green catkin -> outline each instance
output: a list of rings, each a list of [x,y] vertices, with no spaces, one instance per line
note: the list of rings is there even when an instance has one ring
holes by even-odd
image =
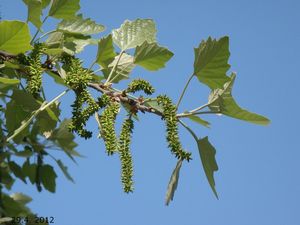
[[[146,94],[148,95],[152,95],[155,91],[155,90],[149,82],[145,80],[141,79],[138,79],[134,80],[130,83],[125,91],[130,93],[134,93],[138,91],[142,91]]]
[[[41,60],[42,52],[43,48],[44,48],[42,44],[36,44],[35,43],[34,48],[28,58],[28,71],[29,71],[27,79],[27,85],[26,90],[34,96],[38,96],[41,89],[42,83],[42,76],[43,70]]]
[[[101,136],[102,136],[105,143],[106,151],[108,155],[111,155],[118,150],[118,146],[117,137],[115,130],[115,120],[120,108],[120,104],[116,102],[109,102],[109,103],[103,111],[100,117],[101,132]]]
[[[120,157],[121,165],[121,178],[123,186],[124,192],[128,193],[133,191],[133,163],[131,154],[130,149],[131,136],[134,126],[133,121],[131,118],[127,118],[123,123],[119,139],[119,142],[118,149]]]
[[[178,130],[178,120],[176,116],[176,107],[172,102],[170,98],[164,95],[157,96],[157,100],[158,104],[162,105],[163,111],[163,119],[165,120],[166,126],[166,133],[167,131],[166,138],[168,143],[168,147],[170,148],[172,153],[179,159],[184,159],[188,161],[191,159],[191,153],[184,151],[182,147],[179,139]]]
[[[88,83],[92,80],[92,76],[90,72],[86,69],[82,68],[80,60],[75,58],[71,56],[64,56],[62,60],[64,63],[64,69],[66,70],[67,74],[65,81],[67,85],[71,87],[74,91],[76,95],[76,99],[72,105],[72,123],[70,123],[69,128],[71,131],[75,132],[80,136],[86,139],[90,138],[92,136],[92,132],[85,129],[86,123],[93,114],[100,109],[100,105],[95,101],[87,89]],[[85,103],[88,105],[86,108],[82,108]]]

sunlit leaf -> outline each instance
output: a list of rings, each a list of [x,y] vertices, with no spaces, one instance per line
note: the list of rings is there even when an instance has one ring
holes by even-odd
[[[162,68],[165,67],[165,64],[174,54],[166,48],[162,47],[161,47],[156,43],[152,43],[144,42],[141,46],[137,46],[135,51],[134,58],[134,63],[143,67],[151,71],[154,71]]]
[[[216,197],[218,198],[218,195],[215,188],[214,173],[214,172],[218,170],[218,166],[216,162],[215,156],[216,152],[215,148],[212,146],[208,139],[208,137],[206,137],[202,139],[198,139],[198,142],[197,140],[200,156],[205,173],[208,181]]]
[[[229,48],[229,38],[226,36],[217,40],[210,37],[207,40],[200,43],[199,47],[194,49],[195,56],[194,67],[194,73],[200,81],[208,86],[212,89],[218,88],[222,88],[225,83],[231,79],[226,75],[226,73],[230,67],[228,60],[230,55]]]
[[[197,116],[193,115],[190,115],[186,117],[197,123],[209,128],[210,127],[210,123],[208,121],[204,120],[201,118]]]
[[[14,193],[9,196],[14,199],[16,201],[24,205],[32,201],[32,198],[22,193]]]
[[[21,82],[17,79],[12,79],[1,77],[0,78],[0,87],[1,89],[4,88],[12,86],[14,86],[20,83]]]
[[[231,79],[229,82],[225,83],[223,88],[221,89],[216,89],[212,91],[209,97],[209,107],[212,111],[232,117],[238,119],[257,124],[262,125],[266,125],[270,123],[269,119],[263,116],[248,111],[242,108],[237,104],[232,96],[232,88],[236,77],[237,76],[233,73],[230,78]]]
[[[80,9],[80,5],[79,4],[80,0],[53,0],[51,7],[49,11],[49,16],[51,16],[58,19],[69,19],[75,17],[76,12]]]
[[[112,38],[112,36],[111,34],[101,39],[100,40],[98,44],[98,48],[96,62],[103,68],[108,68],[108,66],[114,59],[116,55],[115,51],[114,50]]]
[[[125,53],[121,55],[121,57],[116,68],[111,77],[111,81],[112,83],[116,83],[124,79],[128,79],[130,73],[135,66],[133,62],[133,58],[132,56]],[[103,69],[102,72],[104,73],[104,77],[107,78],[114,66],[117,62],[119,57],[119,55],[117,55],[112,63],[109,64],[108,69]]]
[[[182,160],[179,160],[176,165],[175,169],[174,169],[170,178],[170,179],[167,190],[165,202],[166,205],[169,205],[170,201],[173,200],[174,194],[177,188],[179,178],[180,170],[180,169],[182,165]]]
[[[29,30],[28,24],[20,21],[0,21],[0,50],[1,50],[14,54],[24,53],[25,52],[32,49],[30,42],[31,38]]]
[[[105,27],[103,25],[97,24],[95,22],[88,18],[84,20],[81,14],[74,18],[66,20],[63,20],[58,24],[57,29],[58,30],[63,32],[79,34],[85,35],[89,35],[98,33],[104,31]]]
[[[113,39],[114,42],[123,51],[129,49],[134,48],[146,41],[150,43],[156,42],[156,29],[154,21],[150,19],[137,19],[133,21],[126,20],[119,29],[115,29],[112,31]]]
[[[42,14],[42,2],[39,0],[23,0],[23,2],[27,5],[28,9],[28,14],[27,21],[29,21],[35,26],[36,26],[39,30],[42,24],[41,18],[40,18]]]

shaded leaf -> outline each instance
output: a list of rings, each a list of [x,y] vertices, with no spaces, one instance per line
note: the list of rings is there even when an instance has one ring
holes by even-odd
[[[179,178],[180,170],[180,169],[182,165],[182,160],[179,160],[176,165],[175,169],[174,169],[170,178],[170,179],[167,190],[165,202],[166,205],[169,205],[170,201],[173,200],[174,194],[177,188]]]
[[[96,62],[103,68],[108,68],[108,66],[114,59],[116,55],[115,51],[114,50],[112,38],[112,36],[111,34],[101,39],[100,40],[98,44],[98,48]]]
[[[40,178],[41,182],[45,188],[46,189],[51,192],[54,193],[56,188],[56,181],[55,181],[57,176],[52,166],[48,165],[42,165],[40,169]]]
[[[226,36],[217,40],[210,37],[207,40],[200,43],[199,47],[194,49],[195,56],[194,67],[194,73],[200,81],[208,86],[212,89],[218,88],[222,88],[225,83],[231,79],[225,75],[230,67],[228,60],[230,55],[229,48],[229,38]]]
[[[69,131],[68,126],[71,121],[72,120],[65,120],[61,122],[59,127],[53,131],[48,139],[58,146],[60,148],[74,161],[73,155],[74,156],[78,156],[80,157],[81,155],[75,151],[75,147],[78,145],[74,142],[75,138],[74,134]]]
[[[16,177],[20,179],[25,183],[26,183],[25,175],[24,174],[21,167],[19,165],[12,161],[9,162],[9,167],[10,169]]]
[[[5,210],[5,215],[9,217],[24,217],[32,213],[31,212],[24,204],[23,204],[17,201],[16,201],[11,197],[5,194],[3,194],[2,197],[2,203],[3,207]]]
[[[64,174],[67,179],[74,183],[74,181],[72,177],[70,175],[68,171],[68,168],[63,164],[61,160],[56,160],[57,163],[60,168]]]
[[[215,188],[214,173],[216,171],[218,171],[218,166],[215,159],[216,150],[215,149],[211,144],[209,141],[207,135],[206,137],[202,139],[198,139],[197,144],[198,142],[198,147],[203,167],[208,181],[217,199],[218,197],[218,195]]]
[[[105,27],[103,25],[97,24],[89,18],[85,19],[84,20],[81,14],[74,18],[66,20],[63,20],[58,24],[57,29],[58,30],[63,32],[79,34],[85,35],[89,35],[98,33],[104,31]]]
[[[152,43],[144,42],[141,46],[137,46],[135,51],[134,58],[134,63],[143,67],[151,71],[154,71],[162,68],[165,67],[165,64],[174,54],[166,48],[162,47],[161,47],[156,43]]]
[[[34,184],[36,180],[36,174],[37,168],[37,164],[33,163],[35,164],[30,164],[29,160],[27,159],[23,165],[22,168],[23,173],[27,176],[32,184]]]
[[[79,4],[80,0],[53,0],[51,7],[49,11],[49,16],[51,16],[58,19],[69,19],[75,17],[76,12],[80,9],[80,5]]]
[[[24,53],[25,52],[32,49],[30,42],[31,38],[29,30],[28,24],[20,21],[0,21],[0,50],[1,50],[14,54]]]
[[[197,116],[193,115],[190,115],[186,117],[188,118],[195,122],[204,126],[208,128],[210,127],[210,123],[208,121],[204,120],[201,118]]]
[[[134,48],[146,41],[150,43],[156,42],[156,29],[154,21],[150,19],[137,19],[133,21],[126,20],[119,29],[115,29],[112,31],[113,39],[114,43],[123,51],[129,49]]]
[[[212,111],[221,113],[222,114],[238,119],[257,124],[262,125],[266,125],[270,123],[270,122],[266,117],[253,113],[241,108],[235,101],[233,97],[232,96],[232,87],[234,83],[236,75],[236,74],[233,73],[230,78],[231,79],[229,82],[225,83],[223,88],[221,89],[216,89],[212,91],[209,97],[209,107]]]
[[[59,103],[57,102],[51,105],[47,108],[48,110],[41,111],[36,117],[36,121],[34,123],[33,129],[38,129],[38,130],[40,134],[48,131],[52,131],[56,126],[59,119],[60,112],[59,107]]]
[[[24,157],[27,158],[33,155],[33,152],[31,148],[27,146],[24,147],[26,148],[22,151],[16,152],[15,155],[20,157]]]

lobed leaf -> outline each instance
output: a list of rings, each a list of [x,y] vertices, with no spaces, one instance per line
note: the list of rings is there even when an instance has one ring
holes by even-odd
[[[30,34],[28,24],[20,21],[9,21],[5,20],[7,21],[0,21],[0,50],[2,50],[8,52],[12,54],[16,54],[23,53],[27,51],[32,49],[32,47],[30,44],[31,37]]]
[[[23,0],[23,2],[27,5],[28,9],[28,14],[27,21],[29,21],[35,26],[36,26],[39,30],[42,25],[41,17],[42,13],[42,2],[39,0]]]
[[[128,79],[129,77],[130,72],[132,71],[135,66],[133,62],[133,58],[131,55],[124,53],[123,53],[120,59],[116,68],[111,77],[111,82],[113,83],[117,83],[121,80]],[[102,69],[103,74],[104,72],[104,77],[107,78],[116,63],[117,63],[119,56],[118,54],[110,64],[109,64],[107,69]]]
[[[218,170],[218,166],[215,159],[216,150],[215,149],[211,144],[209,141],[207,135],[206,137],[202,139],[198,139],[197,144],[198,144],[198,148],[200,155],[200,156],[202,163],[206,176],[211,188],[213,191],[216,197],[217,199],[218,197],[218,195],[215,188],[214,173],[214,172]]]
[[[76,13],[80,8],[79,2],[81,1],[79,0],[53,0],[52,3],[51,7],[49,11],[49,16],[59,19],[67,19],[74,18]]]
[[[100,40],[98,44],[98,49],[97,54],[96,61],[101,67],[105,69],[109,67],[108,66],[115,58],[116,54],[114,50],[112,36],[111,34],[101,39]]]
[[[164,67],[165,67],[165,63],[170,60],[170,59],[174,54],[166,48],[160,46],[156,43],[149,43],[146,41],[141,45],[136,47],[136,48],[134,56],[134,63],[143,67],[151,71],[155,71]]]
[[[82,13],[74,18],[65,20],[63,20],[58,24],[57,29],[57,30],[68,33],[75,34],[89,35],[99,33],[103,31],[104,31],[105,27],[103,25],[97,24],[89,18],[83,20]]]
[[[232,96],[232,89],[236,76],[237,75],[233,73],[230,78],[230,81],[224,84],[224,87],[221,89],[217,89],[213,90],[209,96],[209,107],[212,111],[221,113],[222,114],[238,119],[257,124],[262,125],[266,125],[270,123],[269,119],[263,116],[248,111],[242,108],[237,104]]]
[[[154,21],[150,19],[137,19],[133,21],[126,20],[119,29],[114,29],[112,32],[113,40],[116,45],[123,51],[133,48],[134,48],[146,41],[150,43],[156,42],[156,30]]]
[[[57,176],[52,166],[48,165],[42,165],[40,169],[40,178],[42,183],[45,188],[46,189],[51,192],[54,193],[56,188],[56,181],[55,181]]]
[[[200,43],[199,47],[194,49],[195,56],[194,67],[194,74],[198,77],[199,81],[205,84],[212,89],[218,88],[222,88],[224,84],[230,80],[230,78],[226,76],[226,73],[230,67],[228,60],[230,55],[229,48],[229,38],[226,36],[217,40],[210,37],[207,40]]]

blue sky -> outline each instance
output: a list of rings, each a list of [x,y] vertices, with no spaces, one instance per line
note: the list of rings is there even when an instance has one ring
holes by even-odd
[[[14,190],[23,192],[32,196],[34,200],[30,205],[33,210],[43,216],[55,216],[55,224],[64,225],[81,225],[85,224],[106,225],[154,225],[208,224],[213,225],[300,225],[299,203],[300,195],[299,164],[300,160],[299,145],[299,118],[298,91],[299,87],[300,31],[299,27],[300,15],[300,2],[296,0],[254,1],[201,1],[160,1],[156,0],[148,1],[129,0],[125,1],[94,1],[90,0],[81,2],[81,12],[107,27],[106,34],[114,28],[118,28],[125,19],[153,18],[158,26],[158,42],[173,51],[175,55],[165,68],[154,74],[140,69],[135,70],[133,77],[141,76],[149,81],[156,87],[157,93],[167,93],[175,102],[193,67],[193,48],[209,36],[217,38],[226,35],[230,36],[231,70],[238,73],[233,93],[240,105],[270,118],[272,122],[269,126],[257,126],[222,116],[205,116],[212,124],[210,129],[192,125],[200,137],[208,136],[217,150],[217,160],[220,170],[215,174],[216,186],[220,199],[216,200],[211,191],[205,177],[194,141],[185,130],[180,129],[183,145],[193,153],[193,160],[189,163],[184,163],[181,171],[179,184],[174,200],[167,208],[164,204],[165,193],[168,181],[176,161],[167,148],[164,135],[164,127],[160,118],[152,115],[142,115],[135,129],[132,147],[135,171],[135,190],[133,194],[123,194],[120,182],[120,168],[118,156],[106,157],[103,142],[95,138],[87,141],[78,139],[79,146],[77,150],[87,157],[78,160],[78,166],[62,155],[56,155],[63,159],[77,184],[71,184],[58,170],[57,191],[54,195],[47,192],[37,193],[35,187],[16,183]],[[208,89],[195,79],[189,89],[180,110],[191,109],[207,102]],[[26,9],[20,0],[0,0],[2,19],[13,19],[26,20]],[[96,49],[92,47],[79,56],[90,64],[95,57]],[[46,77],[49,99],[59,93],[62,89],[54,86]],[[63,99],[64,116],[70,116],[70,104],[73,96],[70,94]],[[50,21],[43,29],[48,30],[55,24]],[[97,132],[95,124],[90,122],[91,127]]]

